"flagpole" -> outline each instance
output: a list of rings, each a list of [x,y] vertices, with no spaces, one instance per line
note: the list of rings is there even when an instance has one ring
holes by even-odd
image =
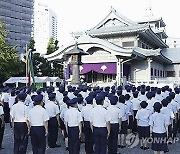
[[[27,43],[26,46],[26,82],[27,80],[26,85],[26,87],[28,82],[27,78],[28,80],[27,76],[28,72],[27,74],[28,68],[27,69],[28,65],[27,52],[28,54],[27,47]]]

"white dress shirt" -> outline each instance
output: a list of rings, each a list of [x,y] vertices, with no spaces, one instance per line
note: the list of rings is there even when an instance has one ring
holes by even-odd
[[[91,104],[87,104],[87,105],[83,107],[81,113],[84,120],[85,121],[90,121],[90,112],[93,108],[93,106]]]
[[[9,105],[10,111],[13,105],[14,105],[16,96],[10,96],[9,99],[8,103]]]
[[[155,133],[164,133],[166,132],[166,128],[164,127],[168,126],[168,121],[165,115],[164,114],[155,112],[156,113],[153,113],[150,117],[149,125],[152,126],[154,134]]]
[[[149,126],[149,119],[151,114],[150,110],[144,109],[143,108],[139,110],[138,111],[135,118],[137,119],[137,122],[138,126]]]
[[[104,109],[102,105],[98,105],[92,109],[90,113],[90,121],[94,127],[106,127],[106,122],[110,121],[110,120],[107,114],[107,110],[105,108]]]
[[[44,122],[45,122],[49,120],[49,115],[47,111],[41,106],[39,105],[37,105],[34,107],[29,111],[28,118],[29,121],[31,126],[44,126]]]
[[[175,118],[175,117],[172,110],[167,107],[162,107],[161,109],[161,113],[165,115],[168,122],[168,125],[172,124],[172,121],[171,120]]]
[[[135,110],[139,110],[140,108],[140,103],[141,103],[139,99],[138,98],[134,98],[131,100],[132,104],[132,109]]]
[[[27,120],[28,115],[27,110],[28,112],[27,107],[28,106],[24,105],[24,102],[20,101],[18,103],[13,105],[11,109],[10,116],[11,114],[12,119],[14,119],[14,122],[26,122]]]
[[[122,116],[121,111],[118,107],[114,105],[110,105],[107,109],[107,114],[110,120],[111,125],[112,124],[119,123],[119,120]]]
[[[56,115],[60,113],[58,105],[56,105],[53,101],[49,101],[49,102],[45,104],[45,108],[48,113],[50,118],[55,117],[56,117]]]
[[[77,108],[71,107],[65,112],[64,119],[64,121],[68,123],[66,124],[70,127],[74,127],[79,126],[79,123],[83,121],[82,118],[81,114],[78,110]]]

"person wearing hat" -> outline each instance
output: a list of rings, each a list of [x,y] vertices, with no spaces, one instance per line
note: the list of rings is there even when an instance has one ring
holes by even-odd
[[[78,111],[77,106],[77,98],[73,98],[68,101],[69,108],[66,112],[64,116],[64,119],[66,128],[68,135],[68,142],[69,154],[79,154],[80,150],[80,140],[82,128],[82,117],[80,112]]]
[[[117,107],[120,109],[122,118],[120,119],[122,120],[121,129],[118,136],[119,138],[118,142],[119,140],[118,147],[120,148],[124,148],[125,146],[125,137],[127,133],[128,127],[128,116],[127,105],[125,103],[125,99],[124,95],[120,95],[118,100]]]
[[[46,144],[46,137],[48,134],[48,125],[49,115],[47,111],[42,107],[43,105],[43,95],[38,95],[34,97],[33,101],[35,106],[29,111],[28,118],[29,123],[30,127],[30,134],[31,138],[32,150],[34,154],[40,154],[38,153],[45,154]]]
[[[168,105],[168,100],[167,99],[163,99],[161,102],[163,107],[161,109],[161,113],[165,115],[168,121],[168,138],[172,139],[172,132],[173,128],[172,123],[173,125],[173,119],[175,119],[175,116],[172,110],[167,107]]]
[[[4,121],[4,113],[2,104],[0,102],[0,150],[3,149],[2,144],[4,133],[5,124]]]
[[[110,134],[108,140],[108,153],[111,154],[117,154],[117,149],[118,145],[117,147],[118,141],[118,134],[121,129],[121,119],[122,113],[121,115],[121,110],[116,106],[118,101],[118,97],[116,96],[112,96],[108,99],[110,100],[110,104],[111,104],[107,109],[107,115],[109,116],[110,122],[109,120],[110,126]]]
[[[159,102],[155,102],[154,106],[153,106],[154,108],[154,112],[150,117],[149,123],[150,127],[150,131],[152,134],[153,143],[152,141],[152,147],[151,147],[154,152],[154,154],[163,153],[168,150],[167,145],[167,137],[168,133],[167,135],[168,129],[168,121],[165,115],[161,113],[161,110],[162,106]]]
[[[109,122],[110,120],[107,114],[107,110],[104,108],[103,107],[104,96],[100,94],[98,94],[95,98],[96,104],[97,104],[90,112],[90,118],[91,128],[93,133],[95,148],[95,154],[101,154],[99,153],[105,154],[107,150],[107,139],[110,133],[110,124]]]
[[[20,153],[25,154],[27,149],[28,139],[28,130],[29,126],[28,121],[28,114],[27,107],[24,103],[25,100],[27,95],[25,92],[22,92],[17,95],[18,99],[18,103],[13,105],[10,113],[12,122],[12,127],[14,130],[14,154],[18,154]]]
[[[86,106],[83,107],[81,112],[83,119],[84,128],[85,142],[85,149],[86,153],[91,154],[93,153],[93,147],[94,143],[93,140],[93,136],[92,131],[90,125],[90,112],[93,108],[92,103],[93,103],[93,99],[94,99],[92,95],[90,95],[86,97],[85,100],[87,102]]]
[[[146,108],[148,105],[149,104],[145,101],[143,101],[140,103],[141,109],[139,110],[138,111],[135,118],[137,119],[138,131],[140,142],[140,146],[141,144],[140,148],[144,150],[149,149],[149,147],[147,147],[147,140],[150,136],[150,131],[149,120],[151,113],[151,111]]]
[[[146,92],[146,90],[145,89],[141,89],[141,93],[140,91],[141,95],[137,98],[141,101],[147,101]]]
[[[49,99],[48,103],[44,104],[46,105],[44,106],[49,115],[49,119],[50,118],[48,122],[48,146],[51,148],[59,147],[61,146],[56,144],[58,135],[58,126],[60,126],[59,114],[60,114],[59,108],[58,105],[55,104],[56,93],[50,93],[49,95]]]

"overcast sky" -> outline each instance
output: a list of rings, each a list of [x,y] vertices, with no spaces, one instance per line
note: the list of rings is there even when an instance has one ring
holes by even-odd
[[[65,43],[72,39],[70,33],[76,31],[80,31],[87,30],[95,26],[102,20],[106,17],[110,10],[111,6],[117,10],[120,13],[132,20],[138,21],[144,18],[147,6],[149,6],[149,0],[38,0],[48,5],[58,16],[58,39],[61,44]],[[150,0],[151,8],[152,6],[152,11],[155,17],[162,17],[166,25],[166,31],[169,37],[176,37],[180,38],[180,0]]]

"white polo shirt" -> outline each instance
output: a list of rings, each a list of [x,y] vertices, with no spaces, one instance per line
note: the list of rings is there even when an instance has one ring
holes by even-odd
[[[24,105],[24,102],[20,101],[18,101],[18,103],[13,105],[11,109],[11,110],[10,114],[12,119],[14,119],[14,122],[26,122],[28,117],[28,112],[27,114],[28,110],[26,109],[28,109],[26,105]]]
[[[135,118],[137,119],[137,122],[138,126],[149,126],[149,121],[151,113],[150,110],[144,109],[143,108],[139,110],[138,111]]]
[[[41,106],[39,105],[37,105],[34,107],[29,111],[28,118],[29,121],[31,126],[44,126],[44,122],[45,122],[49,120],[49,115],[47,111]]]
[[[171,120],[175,118],[175,117],[172,110],[167,107],[162,107],[161,109],[161,113],[165,115],[167,119],[168,123],[168,125],[172,124],[172,121]]]
[[[93,106],[91,104],[87,104],[87,105],[83,107],[81,113],[84,120],[85,121],[90,121],[90,112],[93,108]]]
[[[134,98],[131,100],[132,104],[132,109],[135,110],[139,110],[140,108],[140,103],[141,103],[139,99],[138,98]]]
[[[45,108],[49,115],[49,118],[56,117],[56,115],[60,113],[58,105],[56,105],[53,101],[49,101],[49,102],[45,104]]]
[[[107,109],[107,114],[110,120],[111,125],[112,124],[119,123],[119,120],[122,116],[121,111],[118,107],[114,105],[110,105]]]
[[[150,117],[149,125],[152,126],[154,134],[155,133],[164,133],[166,132],[166,128],[164,127],[168,126],[168,121],[165,115],[164,114],[155,112],[156,113],[153,113]]]
[[[97,105],[97,106],[93,108],[90,112],[90,121],[94,127],[106,127],[106,122],[110,121],[110,120],[107,114],[107,110],[105,108],[104,109],[102,105]]]
[[[70,107],[65,113],[64,117],[64,121],[68,123],[66,124],[70,127],[74,127],[79,126],[79,123],[83,121],[82,118],[81,114],[78,110],[77,108]]]

